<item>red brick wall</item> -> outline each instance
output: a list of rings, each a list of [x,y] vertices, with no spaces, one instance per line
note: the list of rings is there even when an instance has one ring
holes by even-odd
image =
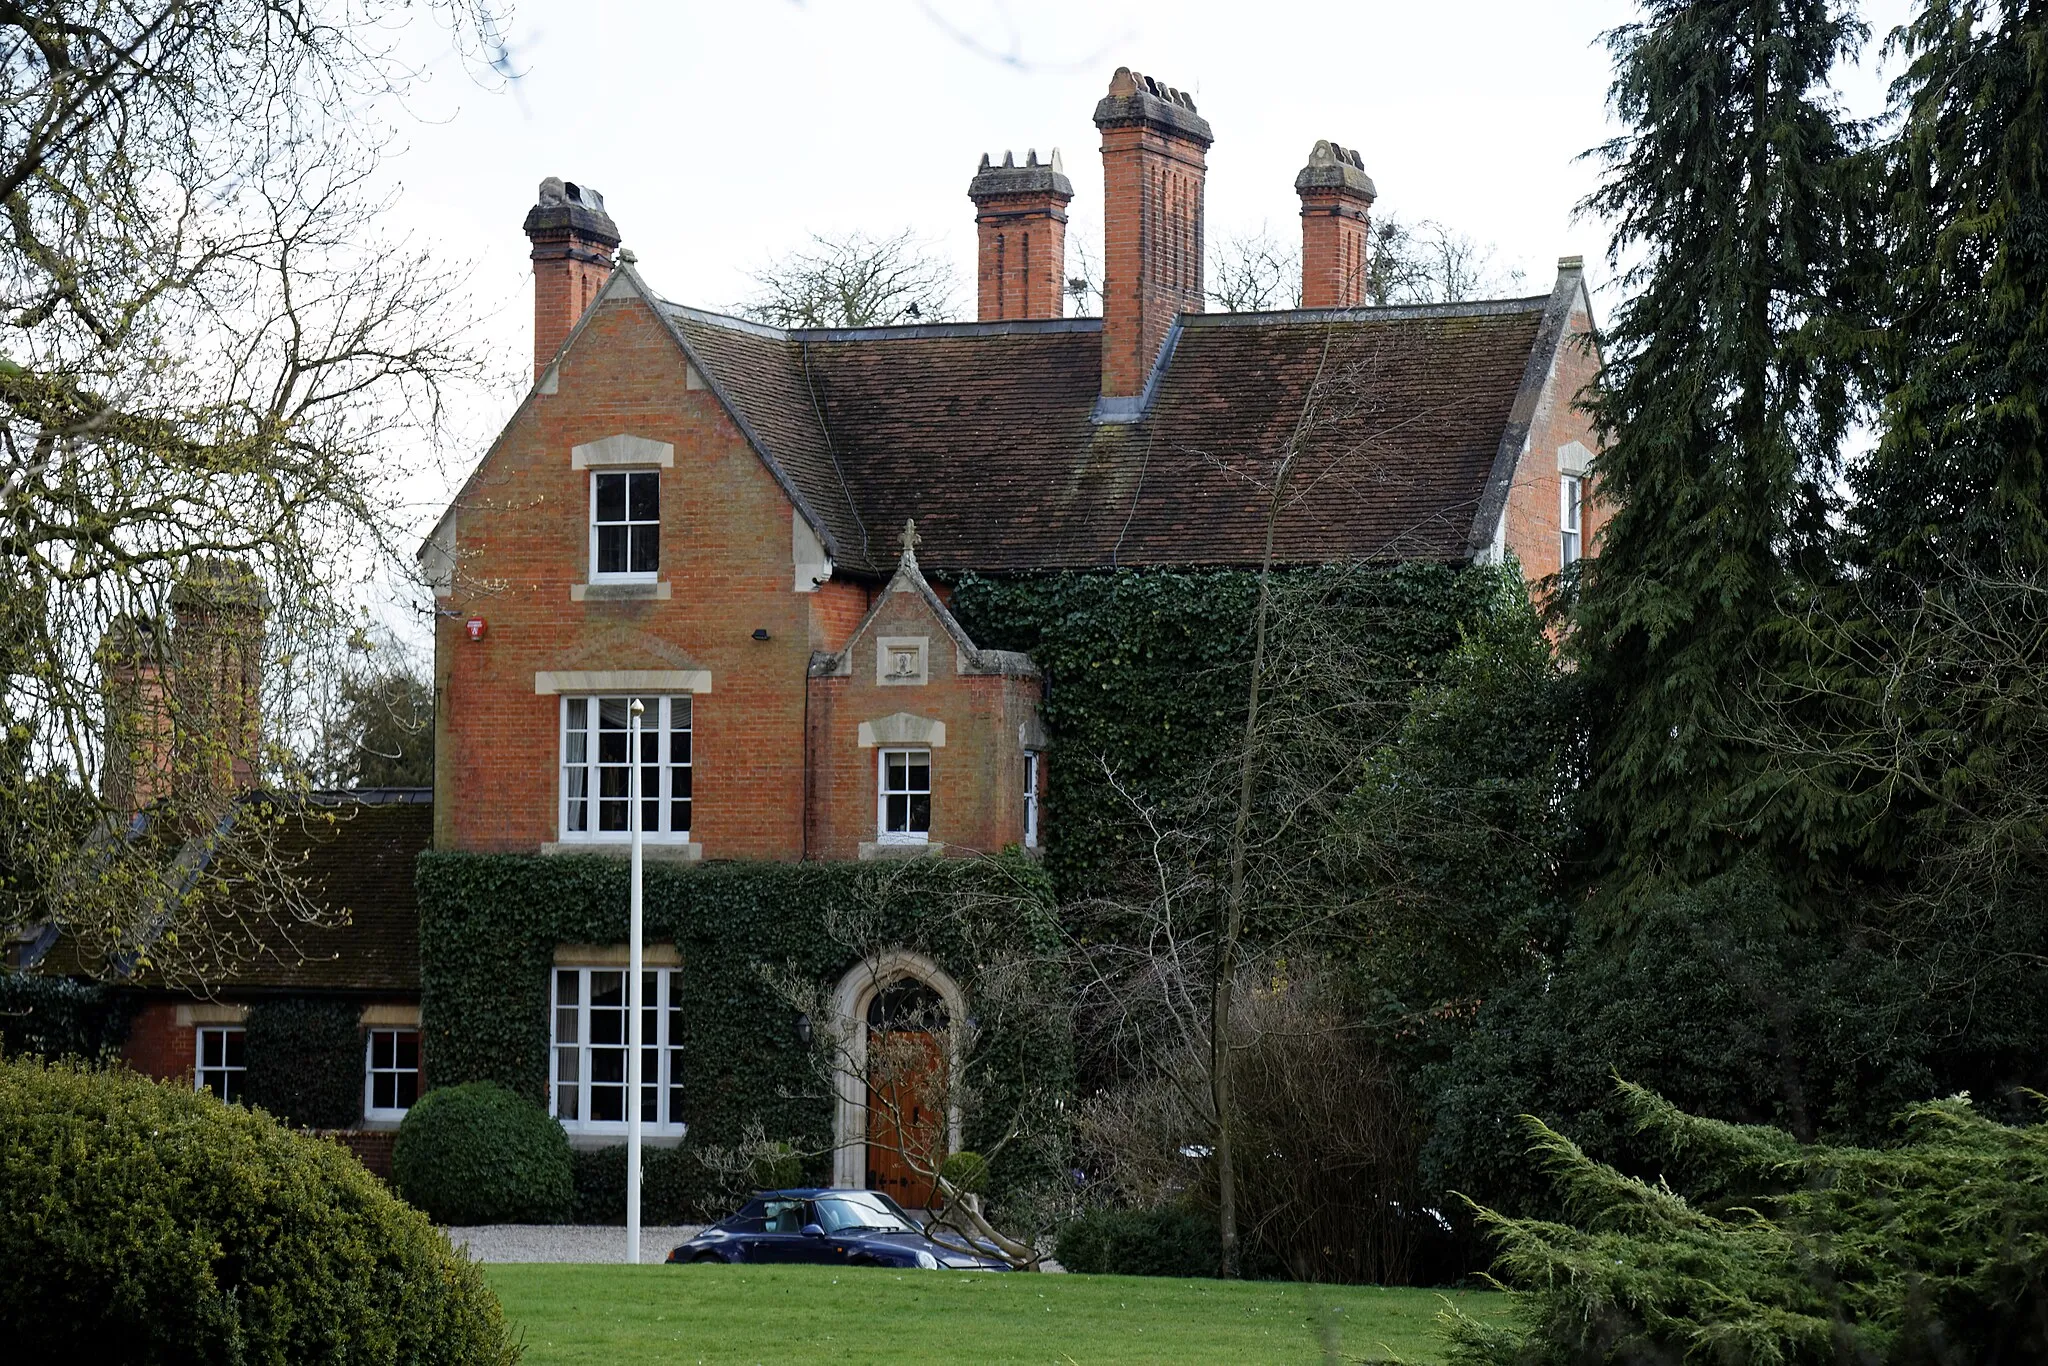
[[[1507,505],[1505,547],[1518,557],[1526,575],[1533,580],[1556,573],[1560,566],[1560,479],[1556,451],[1573,440],[1597,454],[1598,445],[1588,416],[1574,401],[1597,376],[1597,359],[1589,343],[1591,325],[1586,313],[1574,311],[1530,429],[1528,449],[1520,463]],[[1606,518],[1594,480],[1588,480],[1582,514],[1582,554],[1596,553],[1595,534]]]
[[[1344,308],[1364,303],[1370,201],[1359,195],[1332,189],[1317,189],[1302,192],[1302,308]]]
[[[1105,191],[1104,298],[1102,393],[1111,396],[1140,395],[1169,328],[1179,312],[1203,312],[1205,305],[1202,270],[1205,151],[1198,142],[1145,125],[1103,128],[1102,133]]]
[[[129,1034],[122,1051],[123,1060],[138,1072],[162,1080],[181,1080],[191,1085],[195,1062],[196,1036],[194,1027],[177,1025],[178,1002],[166,1000],[151,1000],[144,1003],[131,1022]]]
[[[813,679],[811,707],[811,763],[815,800],[810,845],[813,858],[857,858],[860,844],[877,840],[878,748],[858,744],[859,725],[902,712],[945,723],[946,744],[932,749],[932,840],[955,850],[994,850],[1022,841],[1024,821],[1020,727],[1036,711],[1041,692],[1038,679],[959,673],[956,647],[920,595],[903,591],[890,595],[869,629],[854,643],[849,676]],[[875,640],[886,635],[928,637],[928,681],[921,685],[884,685],[877,682]]]
[[[1065,201],[1057,196],[1045,195],[992,197],[977,205],[978,260],[978,320],[983,321],[1056,318],[1063,314]]]
[[[712,691],[693,700],[695,799],[692,836],[708,859],[796,859],[804,852],[804,708],[809,654],[843,642],[867,607],[865,590],[837,580],[810,594],[793,591],[791,504],[709,390],[688,388],[684,356],[643,302],[628,299],[604,304],[560,367],[558,393],[535,396],[508,427],[457,513],[457,582],[437,629],[437,847],[485,851],[531,851],[558,838],[560,698],[534,694],[536,671],[677,668],[672,661],[647,656],[648,640],[712,673]],[[671,587],[668,600],[572,602],[570,588],[588,578],[589,474],[571,468],[571,448],[621,432],[673,444],[675,465],[661,472],[661,579]],[[463,623],[474,615],[488,622],[483,640],[469,640]]]

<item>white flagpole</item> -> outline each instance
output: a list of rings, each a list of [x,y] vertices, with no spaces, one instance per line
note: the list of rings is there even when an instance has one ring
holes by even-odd
[[[637,697],[630,703],[629,733],[631,781],[630,939],[627,1002],[628,1013],[627,1118],[626,1263],[638,1264],[640,1248],[642,1140],[642,884],[641,737],[645,704]]]

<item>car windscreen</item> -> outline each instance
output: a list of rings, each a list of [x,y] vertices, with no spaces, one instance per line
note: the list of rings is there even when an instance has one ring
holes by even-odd
[[[917,1232],[916,1228],[881,1199],[861,1193],[850,1192],[846,1194],[820,1198],[815,1202],[819,1223],[828,1234],[854,1229],[884,1232]]]

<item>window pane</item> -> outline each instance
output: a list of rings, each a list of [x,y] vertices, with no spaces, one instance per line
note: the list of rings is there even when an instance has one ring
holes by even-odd
[[[913,792],[930,792],[930,776],[928,755],[920,753],[911,757],[908,769],[908,789]]]
[[[216,1030],[201,1030],[199,1034],[200,1044],[200,1066],[209,1068],[222,1066],[223,1061],[221,1032]]]
[[[420,1036],[415,1033],[402,1033],[395,1036],[396,1065],[401,1069],[416,1072],[420,1066]]]
[[[595,489],[596,520],[601,523],[623,521],[625,517],[627,476],[623,474],[599,474],[594,477]]]
[[[580,731],[587,728],[588,700],[583,698],[572,698],[567,700],[567,725],[572,730]]]
[[[638,522],[651,522],[659,519],[658,494],[658,474],[651,472],[641,472],[628,475],[630,483],[630,498],[629,519]]]
[[[591,1005],[593,1009],[622,1009],[624,1004],[624,972],[614,970],[599,970],[590,972]]]
[[[387,1110],[397,1108],[397,1074],[387,1072],[372,1076],[372,1088],[371,1105],[373,1109]]]
[[[557,1084],[554,1092],[556,1116],[563,1119],[576,1120],[580,1118],[579,1053],[574,1047],[557,1050]]]
[[[396,1103],[392,1108],[408,1109],[418,1101],[419,1076],[416,1070],[396,1073]]]
[[[885,830],[891,833],[907,833],[909,816],[908,797],[900,794],[891,794],[886,799]]]
[[[886,755],[885,791],[900,792],[906,789],[907,784],[909,757],[905,752],[891,752]]]
[[[558,969],[556,973],[556,1000],[559,1005],[574,1005],[578,1000],[578,994],[580,973],[574,969]]]
[[[596,572],[600,574],[615,574],[627,572],[629,540],[629,531],[624,525],[601,525],[596,533],[597,551]]]
[[[930,828],[930,796],[925,794],[913,794],[908,798],[909,806],[909,824],[908,828],[911,833],[928,833]]]
[[[244,1068],[244,1031],[240,1029],[230,1029],[223,1032],[226,1066],[233,1069]]]
[[[376,1069],[389,1069],[395,1066],[396,1034],[385,1031],[373,1031],[371,1035],[371,1068]]]
[[[655,573],[658,569],[659,527],[648,525],[637,525],[631,528],[628,571],[634,573]]]

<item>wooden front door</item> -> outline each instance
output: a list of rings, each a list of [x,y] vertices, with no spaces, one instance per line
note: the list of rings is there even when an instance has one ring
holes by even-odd
[[[947,1027],[944,1012],[935,993],[921,983],[906,981],[879,992],[868,1010],[867,1147],[867,1188],[888,1194],[907,1209],[932,1208],[936,1202],[935,1172],[947,1153],[947,1080],[941,1040]]]

